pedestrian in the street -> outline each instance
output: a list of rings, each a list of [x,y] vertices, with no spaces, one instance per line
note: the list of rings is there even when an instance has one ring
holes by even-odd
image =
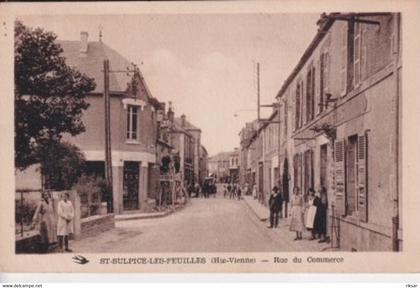
[[[242,193],[243,191],[244,195],[248,195],[249,193],[249,186],[248,182],[245,182],[245,184]]]
[[[232,187],[233,186],[229,183],[228,182],[227,189],[229,196],[230,199],[231,197],[231,195],[232,191],[231,193]]]
[[[54,210],[54,205],[53,200],[49,191],[44,190],[41,194],[41,199],[38,204],[32,219],[32,223],[31,228],[39,230],[40,236],[40,253],[47,253],[51,245],[57,242],[57,233],[56,214]]]
[[[224,188],[223,193],[224,198],[228,197],[227,196],[227,192],[228,194],[227,189],[227,185],[223,185]]]
[[[237,193],[238,199],[239,200],[241,200],[242,195],[242,191],[240,186],[238,185]]]
[[[318,192],[314,200],[314,204],[317,208],[314,221],[314,233],[315,233],[319,236],[320,240],[318,241],[319,243],[326,242],[327,226],[327,209],[328,207],[327,192],[325,187],[321,187]]]
[[[215,183],[212,183],[211,188],[212,186],[212,191],[211,189],[213,197],[214,198],[216,198],[217,192],[217,187]]]
[[[270,226],[267,228],[274,228],[278,227],[279,214],[280,210],[283,200],[277,186],[274,186],[273,189],[272,193],[269,199],[270,219]]]
[[[312,187],[308,189],[308,196],[306,215],[305,224],[306,228],[310,231],[312,236],[309,240],[313,240],[316,239],[316,233],[314,227],[315,216],[316,214],[317,208],[314,204],[316,201],[315,191]]]
[[[290,217],[291,217],[289,229],[291,231],[295,231],[296,233],[296,238],[293,240],[302,240],[302,234],[304,230],[304,206],[305,204],[302,195],[301,196],[299,187],[294,187],[293,190],[293,194],[291,200],[291,204]]]
[[[200,194],[200,184],[197,182],[194,187],[195,197],[198,198]]]
[[[63,196],[62,200],[59,201],[57,210],[58,210],[57,232],[60,251],[62,252],[66,251],[67,252],[73,252],[69,247],[69,234],[73,233],[73,225],[74,209],[72,204],[69,198],[69,193],[65,192]]]
[[[257,197],[257,189],[256,184],[254,184],[252,190],[252,195],[255,200]]]

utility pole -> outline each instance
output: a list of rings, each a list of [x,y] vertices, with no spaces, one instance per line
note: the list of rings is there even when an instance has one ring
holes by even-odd
[[[110,105],[109,82],[109,60],[104,60],[104,105],[105,127],[105,178],[110,187],[111,193],[112,194],[113,187],[112,170],[111,135],[110,122],[111,124],[110,117]]]
[[[110,101],[110,82],[109,78],[110,73],[126,73],[126,74],[139,72],[136,66],[132,63],[135,69],[129,69],[127,66],[126,70],[109,70],[109,60],[107,59],[103,61],[104,85],[104,104],[105,144],[105,178],[109,186],[111,194],[113,199],[113,189],[112,166],[112,159],[111,136],[111,124]],[[111,210],[113,213],[113,207]],[[113,200],[112,201],[112,207],[113,205]]]
[[[258,105],[257,114],[258,112],[257,117],[258,121],[260,121],[260,64],[261,63],[257,62],[257,107]]]

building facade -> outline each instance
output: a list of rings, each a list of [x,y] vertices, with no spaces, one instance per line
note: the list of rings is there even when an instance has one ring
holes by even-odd
[[[234,181],[237,182],[239,178],[238,176],[239,170],[239,153],[238,149],[233,151],[225,152],[220,152],[213,156],[208,159],[209,167],[209,173],[219,181],[225,183]]]
[[[116,70],[124,70],[132,66],[129,61],[101,41],[88,41],[88,36],[86,32],[81,32],[81,41],[57,41],[63,49],[63,55],[66,59],[66,64],[75,67],[81,72],[95,79],[96,87],[88,96],[86,100],[90,105],[83,115],[82,120],[86,128],[85,132],[76,136],[65,136],[63,140],[67,141],[79,147],[85,156],[86,160],[87,172],[99,176],[105,176],[105,156],[104,101],[103,97],[104,87],[103,60],[109,60],[110,71],[109,82],[110,106],[110,127],[113,189],[113,213],[119,214],[132,210],[140,210],[147,199],[151,177],[156,161],[157,119],[157,112],[160,108],[160,103],[153,97],[148,89],[140,70],[134,69],[131,75],[116,72]]]
[[[391,13],[352,13],[346,14],[332,13],[322,15],[318,23],[318,32],[281,88],[277,96],[279,127],[278,151],[279,181],[284,194],[290,195],[293,186],[299,187],[306,198],[309,187],[319,190],[323,187],[328,191],[328,233],[334,247],[350,251],[396,251],[402,248],[400,169],[400,135],[401,67],[400,15]],[[267,152],[269,129],[257,130],[248,147],[255,147],[254,157],[251,149],[251,169],[256,171],[258,189],[267,189],[270,182],[264,177],[264,173],[270,173],[263,166],[270,157]],[[258,151],[258,140],[263,143],[263,153]],[[258,160],[262,155],[266,155],[263,161]],[[271,163],[276,162],[273,156]]]
[[[209,175],[208,162],[208,153],[206,149],[202,144],[200,147],[200,152],[199,171],[199,183],[201,186],[204,182],[205,178]]]

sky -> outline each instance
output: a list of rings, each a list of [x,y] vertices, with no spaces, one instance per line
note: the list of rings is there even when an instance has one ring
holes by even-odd
[[[20,16],[19,18],[26,26],[43,28],[56,34],[60,40],[80,40],[80,31],[88,31],[90,41],[98,41],[100,28],[102,32],[102,41],[131,61],[137,64],[141,70],[152,95],[161,101],[172,102],[176,117],[185,114],[188,121],[202,130],[202,143],[211,155],[239,147],[239,132],[246,123],[257,118],[257,84],[256,62],[260,63],[260,86],[261,104],[271,104],[285,80],[290,74],[316,33],[319,14],[150,14],[139,15],[63,16]],[[269,108],[263,108],[261,116],[267,116],[271,112]]]

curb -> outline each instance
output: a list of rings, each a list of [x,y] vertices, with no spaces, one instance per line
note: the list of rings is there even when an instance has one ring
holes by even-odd
[[[115,217],[115,221],[118,222],[122,221],[139,220],[149,219],[162,218],[181,210],[186,207],[188,204],[184,205],[175,208],[175,210],[169,210],[165,212],[142,213],[135,214],[129,215],[131,214],[126,214],[116,215]],[[123,216],[125,217],[120,217]]]
[[[248,207],[261,222],[266,222],[268,219],[268,217],[262,217],[255,211],[250,203],[244,198],[244,201]]]

